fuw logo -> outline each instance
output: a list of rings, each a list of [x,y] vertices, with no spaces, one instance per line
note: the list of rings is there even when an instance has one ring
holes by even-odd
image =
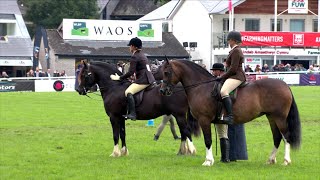
[[[154,30],[152,28],[152,24],[142,23],[140,23],[139,26],[138,37],[154,37]]]
[[[305,1],[303,0],[292,0],[291,5],[291,7],[298,8],[304,8],[305,6]]]
[[[73,28],[71,32],[72,35],[84,36],[88,36],[89,32],[88,28],[86,27],[86,23],[84,22],[74,22],[73,24]]]
[[[293,45],[304,45],[304,34],[293,34]]]

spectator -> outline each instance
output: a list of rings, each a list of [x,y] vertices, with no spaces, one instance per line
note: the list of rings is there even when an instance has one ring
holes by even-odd
[[[253,72],[252,67],[251,69],[250,65],[246,65],[245,70],[245,72]]]
[[[51,77],[51,71],[52,70],[48,69],[47,70],[45,73],[45,77]]]
[[[1,78],[9,78],[8,73],[7,75],[6,71],[2,71]]]
[[[260,65],[256,65],[256,67],[254,71],[255,72],[257,73],[261,73],[261,70]]]
[[[67,77],[67,73],[66,75],[65,70],[62,70],[60,74],[60,77]]]
[[[268,68],[268,64],[264,64],[264,66],[262,68],[262,72],[267,73],[270,71],[269,66]]]
[[[287,63],[284,67],[285,71],[291,71],[292,69],[291,68],[291,64]]]
[[[59,77],[60,75],[58,71],[56,69],[53,74],[53,77]]]
[[[314,69],[313,65],[310,65],[308,70],[307,71],[308,74],[313,74],[315,70]]]
[[[181,139],[181,137],[176,134],[175,126],[174,123],[174,119],[172,115],[165,115],[164,114],[163,119],[157,130],[156,134],[154,136],[154,140],[157,141],[159,139],[160,135],[162,132],[164,128],[168,121],[170,122],[170,129],[174,139],[177,140],[177,139]]]
[[[43,77],[44,76],[42,72],[40,71],[39,67],[36,67],[36,71],[34,73],[34,77]]]
[[[34,77],[34,72],[31,68],[26,75],[28,77]]]
[[[314,69],[313,67],[314,71],[319,71],[319,65],[315,64],[313,65]]]

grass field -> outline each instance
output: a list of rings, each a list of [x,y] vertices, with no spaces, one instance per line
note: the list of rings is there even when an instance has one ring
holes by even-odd
[[[30,92],[0,93],[0,179],[133,179],[300,179],[320,179],[320,101],[320,86],[316,87],[291,87],[300,112],[302,127],[302,145],[300,151],[291,151],[292,164],[286,167],[282,166],[284,148],[282,143],[277,157],[278,163],[274,165],[266,165],[265,163],[273,147],[271,131],[265,116],[246,124],[246,131],[249,160],[225,164],[219,162],[220,152],[215,156],[215,164],[211,167],[205,167],[201,166],[205,158],[205,148],[202,136],[193,140],[197,150],[197,156],[176,156],[180,143],[174,140],[167,126],[157,142],[153,141],[153,136],[162,118],[155,119],[156,127],[146,127],[147,121],[127,121],[127,145],[130,153],[128,157],[113,158],[109,157],[113,149],[113,141],[111,125],[102,105],[101,96],[91,95],[92,99],[73,93],[40,93]],[[213,149],[215,149],[215,140],[213,135]]]

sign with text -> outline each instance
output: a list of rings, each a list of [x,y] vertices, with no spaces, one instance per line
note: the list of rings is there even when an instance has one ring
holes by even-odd
[[[255,69],[258,64],[261,68],[262,66],[262,59],[260,58],[252,57],[249,57],[245,58],[245,62],[244,60],[245,65],[249,65],[254,71],[254,67]]]
[[[242,46],[300,46],[304,47],[309,46],[307,47],[315,46],[319,47],[320,45],[320,33],[318,32],[251,32],[245,31],[247,32],[241,32],[242,38]]]
[[[288,13],[291,14],[308,14],[308,0],[288,0]]]
[[[63,19],[63,39],[73,39],[94,40],[117,41],[129,41],[131,38],[136,37],[140,38],[143,41],[162,41],[162,23],[159,21],[135,21],[113,20],[100,20],[78,19]]]

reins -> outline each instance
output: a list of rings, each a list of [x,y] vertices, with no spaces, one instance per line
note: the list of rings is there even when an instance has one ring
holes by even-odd
[[[217,79],[211,79],[211,80],[199,82],[199,83],[194,84],[186,86],[184,86],[184,89],[192,88],[200,85],[212,82],[216,80]]]

